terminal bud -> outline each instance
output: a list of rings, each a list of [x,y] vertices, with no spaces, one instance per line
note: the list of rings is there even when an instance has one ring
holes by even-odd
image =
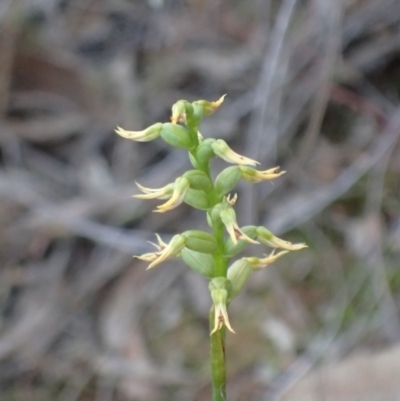
[[[188,101],[184,100],[178,100],[172,107],[171,123],[173,124],[180,123],[186,123],[187,121],[187,113],[189,116],[194,113],[193,112],[193,107]]]
[[[223,102],[226,95],[223,95],[221,98],[216,101],[212,102],[205,100],[199,100],[192,103],[195,110],[198,114],[202,114],[202,116],[207,116],[213,114],[220,106]]]

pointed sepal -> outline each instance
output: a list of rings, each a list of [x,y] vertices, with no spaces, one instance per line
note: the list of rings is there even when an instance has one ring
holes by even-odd
[[[174,236],[168,244],[164,243],[158,235],[157,237],[158,241],[158,245],[154,244],[158,250],[153,253],[148,253],[135,257],[139,259],[147,262],[151,262],[147,269],[150,269],[166,260],[179,255],[182,250],[185,247],[186,239],[183,235],[178,234]]]
[[[157,123],[152,125],[144,130],[140,131],[129,131],[117,126],[117,129],[115,129],[115,132],[122,137],[136,141],[141,142],[148,142],[153,140],[159,137],[162,129],[163,125],[162,123]]]
[[[274,248],[279,248],[287,250],[294,251],[309,247],[304,243],[300,243],[294,244],[288,241],[283,240],[277,237],[270,232],[267,228],[261,226],[257,228],[257,237],[261,243]]]

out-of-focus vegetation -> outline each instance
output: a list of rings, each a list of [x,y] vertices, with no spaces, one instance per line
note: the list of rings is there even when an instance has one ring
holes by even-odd
[[[275,185],[252,186],[243,182],[238,190],[238,223],[262,225],[291,241],[307,241],[310,249],[291,255],[254,276],[245,293],[232,303],[230,315],[238,335],[228,335],[228,400],[312,400],[304,384],[297,393],[291,388],[309,372],[327,364],[333,365],[352,352],[390,350],[355,365],[338,365],[349,381],[334,400],[391,400],[400,393],[396,343],[400,338],[400,150],[397,142],[400,135],[400,2],[396,0],[235,1],[221,0],[1,0],[0,5],[0,242],[0,399],[6,401],[44,401],[209,400],[208,343],[208,295],[207,282],[173,261],[149,272],[132,255],[147,251],[152,231],[168,236],[193,227],[206,228],[203,216],[182,205],[168,214],[153,216],[155,204],[130,198],[136,191],[134,180],[151,187],[163,186],[189,167],[183,152],[170,152],[161,140],[140,145],[119,139],[112,131],[117,124],[134,131],[170,118],[169,106],[179,99],[217,99],[224,93],[229,94],[219,112],[203,123],[202,135],[223,137],[237,151],[262,162],[265,168],[279,165],[289,173]],[[333,398],[330,384],[319,375],[316,400]]]

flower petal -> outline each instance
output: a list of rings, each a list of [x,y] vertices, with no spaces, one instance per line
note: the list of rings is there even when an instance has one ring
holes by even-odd
[[[305,243],[294,244],[288,241],[283,240],[277,237],[270,232],[267,228],[261,226],[257,228],[257,238],[264,244],[271,247],[276,248],[276,247],[292,251],[298,250],[308,247]]]
[[[174,184],[169,184],[164,187],[155,189],[149,188],[143,186],[137,182],[135,182],[138,187],[145,194],[141,194],[133,195],[133,197],[140,199],[169,199],[172,195],[174,188]]]
[[[187,192],[189,191],[190,185],[189,180],[185,177],[178,177],[173,185],[174,189],[172,195],[169,200],[165,203],[158,206],[155,212],[162,213],[175,208],[180,205],[183,201]]]
[[[140,142],[146,142],[151,141],[157,138],[160,134],[162,127],[163,123],[157,123],[141,131],[128,131],[118,126],[115,132],[119,135],[125,138]]]
[[[213,301],[214,307],[214,327],[210,334],[211,335],[218,331],[225,325],[230,332],[235,333],[235,332],[231,326],[227,310],[227,303],[228,293],[225,288],[219,288],[211,290],[211,296]]]
[[[285,171],[278,172],[279,168],[280,167],[276,167],[263,171],[256,170],[252,168],[243,166],[240,166],[240,170],[242,175],[242,178],[247,181],[254,183],[258,183],[267,180],[271,180],[277,178],[286,173]]]
[[[276,254],[275,255],[275,250],[269,255],[265,255],[265,257],[261,259],[262,258],[251,257],[247,258],[243,258],[251,264],[254,270],[256,270],[261,269],[274,262],[281,257],[290,252],[287,250],[282,251]]]
[[[227,162],[232,163],[243,165],[249,165],[254,166],[261,163],[254,160],[238,154],[231,149],[225,141],[218,139],[211,145],[215,154]]]
[[[156,252],[157,258],[148,266],[147,270],[152,268],[157,265],[170,258],[178,255],[185,246],[186,238],[179,234],[173,237],[168,245],[160,252]]]

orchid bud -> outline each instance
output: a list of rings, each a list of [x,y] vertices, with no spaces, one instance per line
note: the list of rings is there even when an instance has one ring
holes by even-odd
[[[217,101],[212,102],[204,100],[199,100],[192,103],[198,113],[200,112],[203,116],[207,116],[213,114],[220,106],[223,102],[226,95],[221,96]]]
[[[212,146],[215,141],[215,139],[211,138],[210,138],[203,140],[203,141],[198,147],[196,153],[197,159],[201,162],[199,163],[205,164],[209,162],[210,160],[214,155],[214,151]]]
[[[208,278],[212,278],[214,274],[214,259],[210,254],[198,252],[185,248],[181,252],[181,258],[189,267],[203,276]]]
[[[184,127],[170,123],[164,123],[161,130],[160,134],[163,140],[174,147],[186,149],[192,149],[193,143],[189,133]]]
[[[187,117],[191,118],[190,117],[193,113],[193,106],[188,101],[184,100],[178,100],[172,107],[171,123],[173,124],[180,123],[186,123],[187,121]]]
[[[217,177],[214,184],[216,192],[220,195],[224,195],[233,190],[236,186],[241,177],[241,172],[239,166],[232,166],[223,170]]]
[[[201,167],[198,162],[194,155],[190,152],[189,153],[189,158],[190,162],[195,169],[197,169],[201,168]]]
[[[229,268],[227,273],[227,277],[231,283],[231,290],[229,294],[229,300],[231,300],[237,296],[240,292],[251,276],[253,272],[253,267],[248,261],[244,259],[240,259],[233,263]]]
[[[183,174],[184,178],[185,177],[189,180],[190,188],[197,190],[208,190],[211,186],[212,184],[209,177],[203,172],[199,170],[190,170]]]
[[[224,202],[221,202],[214,206],[207,214],[207,219],[208,223],[212,228],[213,224],[218,225],[222,224],[221,216],[220,216],[222,211],[226,209],[226,206]]]
[[[203,210],[207,210],[210,206],[210,203],[208,198],[205,192],[201,190],[189,189],[186,194],[184,198],[184,202],[189,205],[197,209]]]
[[[217,244],[216,240],[214,236],[206,232],[197,230],[190,230],[186,231],[182,234],[186,239],[186,248],[194,251],[199,252],[210,254],[214,253],[217,248]]]

